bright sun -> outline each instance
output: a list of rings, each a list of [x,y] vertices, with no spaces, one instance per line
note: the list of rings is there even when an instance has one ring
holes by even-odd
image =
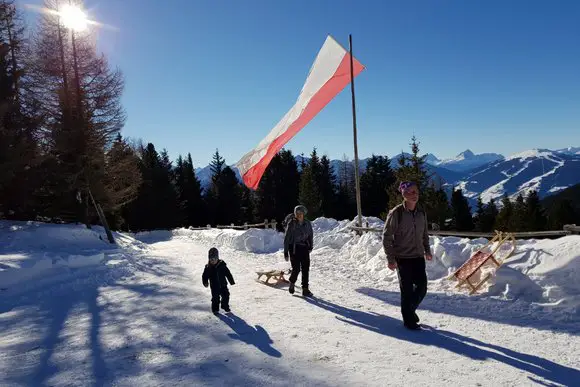
[[[65,5],[59,12],[62,22],[66,27],[71,29],[75,31],[82,31],[86,29],[88,25],[87,15],[78,7],[70,5]]]

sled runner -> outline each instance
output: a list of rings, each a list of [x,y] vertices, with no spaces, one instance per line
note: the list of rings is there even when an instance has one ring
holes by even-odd
[[[470,290],[469,295],[473,294],[490,278],[491,278],[504,263],[514,252],[516,248],[516,242],[514,236],[510,233],[500,232],[496,231],[496,235],[485,245],[474,254],[458,269],[451,275],[449,279],[458,281],[456,289],[466,285]],[[501,246],[508,247],[507,251],[500,251]],[[497,244],[494,248],[494,244]]]
[[[287,272],[283,270],[256,271],[258,272],[256,272],[258,276],[258,281],[260,281],[260,278],[264,276],[266,277],[264,283],[269,284],[270,278],[272,278],[276,280],[275,284],[278,284],[282,282],[285,283],[289,283],[289,282],[285,277],[284,279],[284,275],[288,275],[292,272],[290,268]]]

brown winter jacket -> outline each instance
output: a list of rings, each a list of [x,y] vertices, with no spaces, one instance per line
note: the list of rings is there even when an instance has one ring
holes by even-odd
[[[429,241],[427,217],[425,212],[418,204],[414,212],[406,209],[403,202],[393,208],[388,214],[383,231],[383,246],[389,263],[395,263],[397,258],[401,259],[410,258],[422,257],[426,254],[431,255]]]

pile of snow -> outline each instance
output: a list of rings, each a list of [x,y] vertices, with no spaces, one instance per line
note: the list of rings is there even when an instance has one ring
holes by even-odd
[[[88,229],[83,225],[62,225],[37,222],[0,221],[0,289],[4,290],[11,289],[23,284],[33,285],[41,282],[45,283],[83,269],[106,268],[117,265],[123,255],[127,251],[142,251],[147,247],[126,235],[115,233],[116,244],[108,244],[103,227],[96,226],[92,229]],[[127,271],[119,270],[118,275],[124,275]]]
[[[522,300],[539,304],[565,307],[577,313],[580,309],[580,236],[568,236],[553,240],[517,240],[516,251],[482,289],[486,295],[502,299]],[[331,272],[335,276],[353,279],[360,282],[370,282],[397,285],[397,273],[388,269],[380,232],[368,232],[359,236],[348,227],[356,224],[356,219],[340,221],[326,218],[318,218],[312,222],[314,233],[314,249],[311,260],[319,273]],[[270,229],[253,229],[247,230],[215,229],[198,231],[186,229],[178,229],[167,233],[166,238],[186,238],[204,245],[256,254],[255,269],[272,268],[289,268],[282,256],[283,234]],[[455,237],[442,237],[430,236],[430,242],[434,260],[426,263],[430,291],[441,292],[456,292],[455,282],[448,280],[451,274],[489,241],[485,238],[471,239]],[[382,229],[383,223],[379,218],[365,218],[362,223],[374,228]],[[503,256],[509,245],[504,244],[495,256]],[[142,234],[140,240],[147,240],[159,232]]]

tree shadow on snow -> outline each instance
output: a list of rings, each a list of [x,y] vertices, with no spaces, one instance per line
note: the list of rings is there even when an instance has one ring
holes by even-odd
[[[477,361],[495,360],[555,383],[566,385],[572,385],[580,379],[580,370],[561,365],[540,357],[519,352],[496,345],[485,343],[472,338],[447,331],[438,329],[428,328],[422,331],[409,331],[403,326],[401,321],[388,316],[351,309],[321,299],[305,299],[310,303],[338,315],[336,318],[341,321],[373,332],[398,339],[423,345],[437,347]]]
[[[73,270],[73,276],[37,287],[25,294],[0,298],[0,333],[11,339],[2,343],[3,357],[0,367],[0,385],[55,385],[74,377],[76,382],[86,386],[123,385],[225,385],[289,385],[330,386],[326,380],[291,368],[277,360],[283,355],[272,347],[272,341],[266,331],[260,326],[253,327],[240,318],[235,316],[223,321],[234,331],[228,336],[208,322],[216,319],[208,310],[208,295],[187,287],[170,285],[173,280],[184,273],[177,273],[170,260],[150,259],[144,256],[138,258],[148,274],[160,276],[160,282],[145,281],[140,275],[137,281],[129,281],[106,270],[82,273]],[[271,361],[258,360],[253,356],[245,356],[232,344],[232,338],[254,346],[271,357]]]
[[[428,293],[419,309],[428,310],[432,312],[471,318],[494,322],[502,324],[526,327],[542,330],[558,331],[580,336],[580,328],[577,320],[565,321],[558,321],[555,313],[547,312],[537,314],[538,307],[526,302],[518,302],[495,299],[487,296],[458,294]],[[380,300],[400,308],[400,293],[391,291],[363,287],[356,289],[357,292]],[[513,271],[507,271],[508,275]]]
[[[233,339],[238,340],[250,345],[254,345],[259,350],[270,356],[278,358],[282,357],[282,355],[279,351],[272,347],[273,341],[263,327],[259,325],[253,327],[241,318],[230,313],[226,315],[219,315],[219,318],[229,326],[236,334],[229,334],[227,335]]]

